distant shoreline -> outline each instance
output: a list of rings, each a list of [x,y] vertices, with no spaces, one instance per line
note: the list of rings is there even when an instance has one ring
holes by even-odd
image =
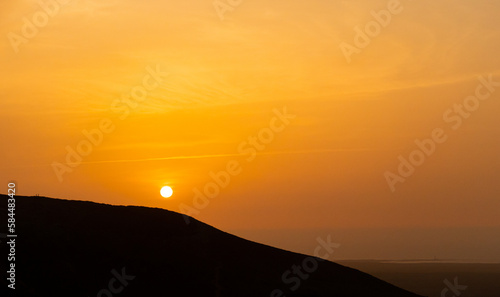
[[[364,259],[352,259],[348,260],[337,260],[334,262],[341,263],[362,263],[360,262],[369,263],[392,264],[500,264],[500,260],[492,260],[470,259],[422,259],[400,260],[386,260]]]

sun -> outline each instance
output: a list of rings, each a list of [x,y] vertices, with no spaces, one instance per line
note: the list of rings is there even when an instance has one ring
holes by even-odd
[[[160,192],[162,197],[167,198],[171,197],[173,193],[173,192],[172,188],[168,186],[164,186],[164,188],[163,186]]]

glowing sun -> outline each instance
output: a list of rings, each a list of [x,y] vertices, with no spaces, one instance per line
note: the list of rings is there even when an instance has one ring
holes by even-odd
[[[162,197],[168,198],[172,196],[173,192],[172,188],[168,186],[164,186],[164,188],[163,186],[160,192]]]

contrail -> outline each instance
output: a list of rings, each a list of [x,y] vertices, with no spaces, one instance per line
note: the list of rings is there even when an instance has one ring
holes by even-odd
[[[154,158],[131,159],[113,160],[91,161],[84,162],[78,163],[62,163],[68,165],[76,165],[95,164],[118,163],[144,162],[151,161],[178,160],[215,158],[234,157],[242,157],[246,155],[244,154],[231,153],[233,154],[213,154],[205,155],[183,156],[160,157]],[[257,152],[257,156],[262,155],[285,155],[317,153],[323,153],[346,152],[350,151],[354,152],[373,151],[379,149],[371,148],[372,149],[364,148],[359,148],[357,149],[353,148],[351,149],[315,149],[303,150],[281,151],[261,152]],[[49,166],[52,164],[40,164],[38,165],[21,166],[3,167],[6,168],[28,168]]]
[[[114,160],[92,161],[78,163],[79,164],[94,164],[117,163],[121,163],[144,162],[151,161],[174,160],[195,159],[218,158],[244,156],[244,154],[238,154],[235,153],[231,154],[216,154],[206,155],[184,156],[161,157],[153,158],[131,159]],[[364,149],[325,149],[303,150],[285,151],[263,152],[257,152],[257,155],[274,155],[297,154],[320,153],[340,152],[345,151],[370,151],[374,149]],[[77,163],[67,163],[65,165],[72,165]]]

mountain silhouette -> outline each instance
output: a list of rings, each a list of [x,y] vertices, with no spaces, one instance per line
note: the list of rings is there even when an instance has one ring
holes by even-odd
[[[1,296],[58,297],[148,296],[259,297],[298,296],[307,297],[419,297],[417,295],[396,287],[367,274],[332,262],[259,244],[228,234],[192,218],[188,225],[181,214],[162,209],[132,206],[115,206],[90,202],[37,197],[16,196],[15,280],[15,291],[8,288],[7,266],[2,265]],[[0,195],[1,233],[7,233],[7,195]],[[10,238],[1,238],[2,260],[6,264],[9,247],[4,242]],[[303,266],[299,274],[291,268]]]

